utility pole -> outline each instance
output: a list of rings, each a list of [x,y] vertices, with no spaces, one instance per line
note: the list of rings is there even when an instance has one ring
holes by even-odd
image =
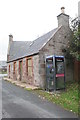
[[[79,44],[80,42],[80,0],[78,3],[78,33],[79,35],[78,34]],[[80,54],[80,49],[78,49],[78,53]]]
[[[78,27],[80,30],[80,0],[78,3],[78,20],[79,24]]]
[[[80,33],[80,0],[78,3],[78,30]],[[79,36],[79,41],[80,39],[80,34]]]
[[[80,0],[78,3],[78,19],[80,23]]]

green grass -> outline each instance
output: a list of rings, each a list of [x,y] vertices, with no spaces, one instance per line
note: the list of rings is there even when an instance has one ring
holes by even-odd
[[[48,92],[41,90],[34,90],[33,92],[37,93],[38,94],[42,97],[43,97],[48,100],[52,102],[62,106],[62,107],[75,113],[80,114],[79,104],[80,100],[79,101],[79,96],[78,91],[79,93],[78,84],[79,83],[74,83],[76,82],[72,83],[66,83],[66,90],[64,91],[59,92],[61,93],[54,93],[56,94],[52,93],[52,94],[49,92]]]
[[[32,89],[30,88],[24,88],[25,90],[32,91]]]

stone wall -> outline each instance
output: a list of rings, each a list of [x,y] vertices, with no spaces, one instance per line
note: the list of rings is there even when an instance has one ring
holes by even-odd
[[[45,88],[46,73],[45,72],[45,57],[51,55],[64,55],[63,51],[62,53],[62,48],[66,48],[66,47],[68,43],[69,40],[70,42],[71,36],[71,32],[69,28],[70,27],[62,27],[64,26],[60,27],[58,31],[56,31],[56,33],[48,42],[40,51],[39,54],[39,69],[40,79],[41,83],[40,86]],[[68,80],[72,80],[73,78],[73,72],[71,67],[69,66],[67,66],[66,69],[67,72],[66,77],[66,82]]]
[[[13,62],[9,63],[7,65],[7,72],[8,78],[14,79],[13,78]],[[10,73],[9,70],[9,64],[10,66]]]
[[[69,28],[69,15],[67,15],[63,13],[61,13],[61,14],[57,16],[58,22],[58,27],[62,26],[60,25],[64,26],[68,26]]]
[[[40,82],[39,75],[39,55],[34,55],[36,56],[29,57],[30,58],[32,58],[32,77],[30,76],[28,76],[27,72],[26,59],[27,61],[28,57],[25,57],[25,58],[12,62],[8,63],[7,69],[8,77],[9,78],[20,81],[20,76],[19,65],[19,61],[22,61],[22,73],[21,77],[22,75],[21,79],[22,77],[21,81],[24,82],[29,83],[27,84],[32,84],[38,86],[39,86]],[[14,62],[15,62],[15,73],[14,70]],[[9,64],[10,66],[10,73],[9,70]]]
[[[34,57],[33,55],[33,68],[34,80],[34,85],[39,86],[40,86],[40,81],[41,83],[40,79],[39,70],[39,55],[35,55]]]

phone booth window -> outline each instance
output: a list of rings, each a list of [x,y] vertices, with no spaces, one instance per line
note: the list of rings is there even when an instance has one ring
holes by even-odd
[[[56,59],[56,74],[59,74],[64,73],[64,60],[62,59]]]
[[[56,89],[64,88],[64,58],[56,58],[56,67],[55,65],[56,71]]]
[[[47,59],[47,72],[49,75],[52,71],[53,65],[53,59],[49,58],[51,59]]]
[[[64,66],[63,62],[57,62],[56,67],[56,72],[57,74],[64,73]]]
[[[51,58],[47,58],[46,61],[46,77],[47,85],[46,83],[47,89],[51,90],[55,89],[53,88],[54,86],[54,70],[53,61],[53,57],[49,57]]]

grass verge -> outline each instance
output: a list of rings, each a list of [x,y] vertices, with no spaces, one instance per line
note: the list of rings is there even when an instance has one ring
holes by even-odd
[[[71,111],[79,115],[80,115],[79,105],[80,99],[79,101],[79,96],[78,91],[79,93],[78,85],[79,84],[75,82],[73,83],[66,83],[66,90],[64,91],[59,92],[61,93],[54,93],[56,94],[48,92],[41,90],[34,90],[32,91],[38,94],[38,95],[48,100],[61,106],[66,109]]]
[[[32,91],[32,89],[30,88],[23,88],[28,91]]]

